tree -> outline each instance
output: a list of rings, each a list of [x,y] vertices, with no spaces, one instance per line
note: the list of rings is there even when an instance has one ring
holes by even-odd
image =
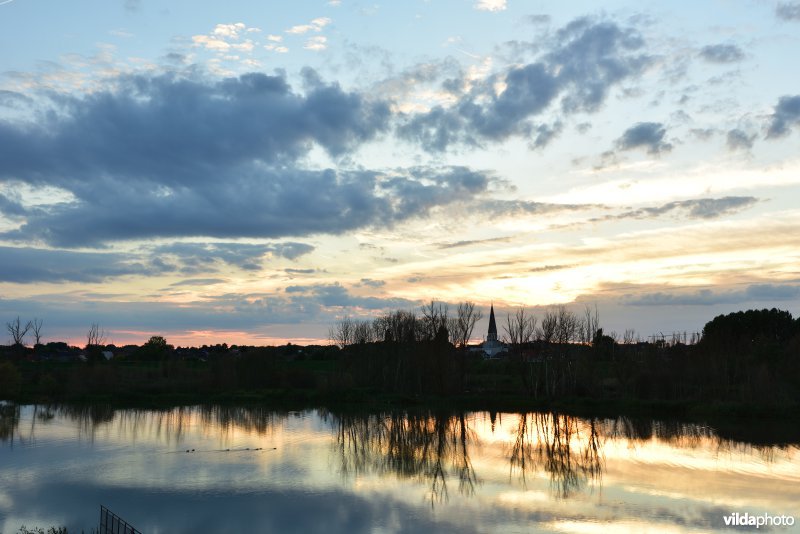
[[[329,339],[340,348],[343,348],[354,343],[355,331],[355,322],[349,317],[344,317],[331,326],[329,330]]]
[[[93,323],[87,333],[87,349],[94,347],[99,347],[105,344],[106,340],[106,332],[102,329],[101,329],[97,323]]]
[[[6,322],[7,330],[12,338],[14,347],[20,347],[24,346],[23,340],[25,336],[32,326],[30,320],[26,325],[22,326],[19,316],[14,321]]]
[[[575,339],[579,324],[578,317],[571,311],[562,305],[557,308],[557,324],[555,332],[556,341],[561,344],[565,344],[569,343]]]
[[[433,299],[429,304],[422,307],[422,340],[434,340],[442,327],[448,328],[448,305],[441,302],[437,304]]]
[[[556,334],[556,329],[558,325],[558,315],[556,311],[552,309],[545,310],[545,312],[539,331],[539,336],[545,343],[549,343],[553,342]]]
[[[37,318],[33,318],[35,319],[30,323],[33,333],[35,340],[34,346],[41,344],[41,329],[43,324],[43,320]]]
[[[508,313],[506,324],[504,327],[505,332],[504,341],[516,347],[533,341],[536,331],[537,320],[535,316],[526,314],[525,307],[518,308],[513,316]]]
[[[480,310],[476,310],[474,302],[467,301],[459,304],[456,317],[449,320],[449,330],[451,339],[454,345],[458,347],[466,347],[470,339],[476,323],[482,318],[482,314]]]
[[[166,360],[174,348],[170,345],[169,345],[164,337],[160,336],[153,336],[137,350],[136,354],[139,359],[147,361],[157,361]]]
[[[593,310],[588,304],[584,309],[584,315],[582,319],[579,323],[580,331],[580,339],[581,343],[588,344],[592,343],[600,328],[599,323],[599,313],[596,303]]]

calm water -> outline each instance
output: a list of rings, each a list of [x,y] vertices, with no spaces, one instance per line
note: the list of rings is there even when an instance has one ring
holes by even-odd
[[[323,410],[282,413],[259,409],[220,407],[194,407],[157,411],[62,407],[26,406],[3,408],[0,418],[0,532],[13,533],[22,525],[65,525],[71,530],[96,526],[101,503],[144,532],[555,532],[566,533],[747,531],[725,526],[724,516],[734,513],[792,515],[800,523],[800,449],[797,443],[765,446],[725,438],[706,426],[611,419],[586,419],[549,413],[497,414],[478,412],[459,414],[335,414]],[[800,524],[790,527],[772,527],[771,532],[799,532]]]

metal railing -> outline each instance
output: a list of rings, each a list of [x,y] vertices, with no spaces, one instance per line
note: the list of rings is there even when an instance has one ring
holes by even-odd
[[[118,516],[103,506],[101,504],[99,534],[141,534],[141,532],[136,529]]]

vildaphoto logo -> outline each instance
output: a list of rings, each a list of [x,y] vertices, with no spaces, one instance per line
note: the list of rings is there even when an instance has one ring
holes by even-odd
[[[770,515],[765,513],[760,515],[753,515],[746,512],[744,513],[735,512],[723,517],[726,526],[745,526],[759,528],[763,526],[793,526],[795,523],[795,517],[787,515]]]

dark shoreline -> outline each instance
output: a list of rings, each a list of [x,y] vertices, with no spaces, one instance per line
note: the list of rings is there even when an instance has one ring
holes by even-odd
[[[367,390],[356,390],[347,395],[326,395],[310,390],[271,390],[256,392],[231,392],[212,395],[166,394],[89,395],[76,398],[55,400],[47,397],[21,396],[12,402],[19,405],[40,404],[44,405],[101,406],[116,409],[166,410],[182,406],[213,405],[268,409],[278,411],[295,411],[323,408],[330,411],[343,413],[406,412],[434,412],[453,413],[466,411],[508,413],[553,412],[585,418],[615,418],[648,419],[708,425],[730,439],[763,445],[776,445],[800,442],[800,405],[776,405],[723,402],[706,403],[671,401],[651,401],[616,399],[568,398],[536,401],[513,395],[495,395],[485,398],[470,396],[418,396],[382,394]]]

